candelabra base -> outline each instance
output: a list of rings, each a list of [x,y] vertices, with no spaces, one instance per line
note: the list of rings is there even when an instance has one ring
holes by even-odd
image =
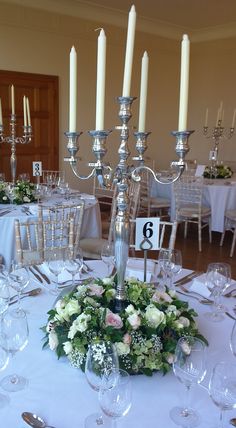
[[[115,313],[119,313],[125,309],[129,304],[130,303],[126,300],[115,299],[113,302],[112,309],[113,312]]]

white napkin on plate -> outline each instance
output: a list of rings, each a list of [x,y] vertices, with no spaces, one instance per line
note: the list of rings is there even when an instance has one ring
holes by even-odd
[[[209,298],[210,294],[211,296],[211,292],[208,288],[206,284],[206,275],[205,273],[193,279],[191,284],[189,288],[187,289],[191,292],[195,292],[203,296],[204,297]]]
[[[143,281],[144,277],[144,259],[142,258],[129,258],[127,263],[126,272],[126,277],[133,277]],[[155,271],[156,264],[155,262],[151,260],[147,260],[147,264],[146,281],[149,282],[151,281],[151,278]]]

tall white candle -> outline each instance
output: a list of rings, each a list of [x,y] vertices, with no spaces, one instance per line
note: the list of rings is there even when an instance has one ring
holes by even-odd
[[[122,96],[127,97],[131,96],[130,95],[131,79],[132,72],[133,58],[134,44],[135,36],[136,18],[136,14],[135,7],[133,4],[132,6],[129,13],[128,26],[127,35],[126,48],[125,63],[124,70],[123,87]]]
[[[0,126],[4,125],[3,124],[2,112],[2,108],[1,97],[0,100]]]
[[[146,116],[147,93],[148,81],[148,76],[149,58],[147,52],[145,51],[142,58],[141,73],[140,97],[139,115],[139,119],[138,130],[140,132],[145,132]]]
[[[234,128],[235,124],[236,114],[236,109],[234,109],[233,115],[231,128]]]
[[[208,125],[208,108],[206,108],[205,120],[204,127],[207,127]]]
[[[219,113],[219,119],[222,120],[223,108],[223,101],[220,102]]]
[[[76,132],[76,128],[77,106],[77,54],[75,49],[74,46],[71,48],[70,55],[70,70],[69,91],[69,132]]]
[[[220,107],[217,112],[216,125],[217,128],[219,123],[220,117]]]
[[[15,86],[11,85],[11,99],[12,115],[16,114],[15,113],[15,100],[14,87]]]
[[[95,130],[104,130],[104,119],[105,97],[105,88],[106,66],[106,37],[105,33],[102,28],[98,37],[97,50],[97,77],[96,100],[96,121]]]
[[[185,131],[187,128],[187,122],[188,100],[189,78],[189,65],[190,47],[190,43],[188,35],[183,35],[181,46],[181,69],[180,88],[179,111],[179,118],[178,131]]]
[[[30,109],[29,100],[27,96],[26,101],[26,106],[27,118],[28,126],[31,126],[31,122]]]
[[[23,101],[23,110],[24,122],[24,126],[27,126],[27,116],[26,112],[27,108],[26,107],[26,98],[24,94]]]

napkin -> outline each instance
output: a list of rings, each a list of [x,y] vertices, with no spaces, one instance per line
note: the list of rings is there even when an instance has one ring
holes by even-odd
[[[189,288],[187,289],[191,292],[195,292],[201,295],[206,298],[209,298],[210,294],[211,296],[211,292],[208,288],[206,284],[206,274],[203,274],[193,279],[191,284]]]
[[[144,277],[144,260],[141,258],[129,258],[127,263],[126,272],[126,277],[133,277],[142,281],[143,281]],[[146,281],[149,282],[151,281],[151,278],[155,271],[156,264],[155,262],[151,260],[147,260],[147,264]]]
[[[66,281],[72,281],[72,275],[66,270],[62,267],[62,269],[59,275],[58,276],[58,280],[59,284]],[[51,272],[47,264],[48,263],[43,263],[42,265],[41,263],[40,269],[50,280],[55,281],[56,278],[54,274],[52,273]],[[79,273],[78,272],[75,276],[75,280],[77,280],[81,279],[81,274]]]

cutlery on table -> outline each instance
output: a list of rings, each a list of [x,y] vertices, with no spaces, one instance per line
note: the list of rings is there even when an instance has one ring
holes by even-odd
[[[21,416],[26,423],[35,428],[55,428],[55,427],[47,425],[43,419],[39,416],[33,413],[29,412],[23,412]]]
[[[178,280],[173,284],[176,286],[182,285],[201,275],[203,273],[201,272],[195,271],[185,276],[179,280]]]
[[[235,317],[228,312],[226,311],[225,313],[227,316],[235,321],[236,319],[236,317]]]
[[[49,284],[51,284],[51,281],[50,280],[45,273],[41,271],[37,265],[33,265],[33,268],[37,271],[39,275],[41,275],[42,278]]]
[[[199,296],[193,295],[193,294],[189,292],[185,292],[178,290],[176,290],[178,294],[185,295],[183,296],[189,297],[195,299],[200,303],[204,304],[209,305],[213,304],[213,301],[209,299],[203,298],[203,295],[201,299]]]
[[[35,288],[37,289],[33,289],[29,291],[25,292],[22,293],[20,298],[22,299],[28,297],[39,295],[41,292],[41,288]],[[15,295],[10,298],[9,303],[11,305],[17,302],[18,301],[18,297],[19,296]]]
[[[29,270],[34,276],[37,280],[38,281],[43,284],[43,279],[35,272],[31,266],[28,267]]]

